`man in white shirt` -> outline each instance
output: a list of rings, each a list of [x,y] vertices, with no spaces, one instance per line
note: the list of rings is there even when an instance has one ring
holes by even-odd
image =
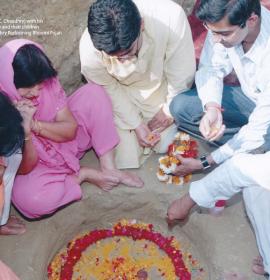
[[[121,139],[120,143],[116,148],[116,161],[118,168],[136,168],[140,166],[144,159],[143,153],[144,147],[150,148],[155,146],[155,152],[166,152],[168,144],[166,140],[168,135],[174,136],[177,130],[170,115],[169,106],[171,101],[174,96],[189,89],[193,83],[195,72],[195,59],[194,50],[190,27],[183,9],[171,0],[97,0],[90,8],[88,19],[88,28],[82,36],[80,43],[81,72],[88,81],[92,81],[100,85],[104,86],[112,101],[115,123]],[[157,144],[161,137],[161,141]]]
[[[270,47],[268,40],[270,32],[269,25],[270,21],[269,16],[269,11],[262,7],[260,12],[260,6],[256,7],[254,3],[248,5],[254,5],[254,15],[250,17],[247,23],[250,25],[255,24],[254,28],[247,33],[246,25],[244,25],[246,15],[236,15],[232,23],[227,23],[228,26],[219,26],[211,29],[212,24],[202,17],[205,27],[210,30],[205,42],[200,61],[199,69],[196,74],[196,89],[175,97],[170,107],[172,115],[173,115],[179,128],[188,131],[197,135],[201,135],[206,139],[211,141],[219,139],[216,143],[223,144],[235,134],[239,131],[240,127],[246,124],[251,113],[254,109],[259,98],[265,90],[268,80],[265,76],[267,76],[267,64],[265,59],[268,59]],[[231,87],[223,85],[223,78],[229,74],[234,69],[242,87]],[[224,1],[225,8],[232,1]],[[218,1],[212,4],[218,8]],[[224,136],[220,139],[225,128],[226,127]],[[262,22],[260,17],[262,12]],[[225,126],[222,126],[222,120]]]
[[[183,129],[190,130],[195,134],[199,133],[198,124],[204,138],[210,141],[216,140],[223,135],[226,126],[233,130],[233,134],[227,133],[220,143],[226,143],[209,155],[198,160],[181,158],[182,165],[178,167],[175,173],[181,175],[199,170],[207,169],[210,165],[219,164],[221,165],[201,180],[192,183],[188,194],[172,203],[168,210],[169,219],[184,218],[195,204],[209,208],[213,207],[217,200],[226,200],[242,190],[248,215],[256,235],[258,247],[261,256],[253,261],[253,272],[260,274],[270,273],[270,176],[270,151],[263,154],[251,154],[250,152],[265,143],[265,138],[270,125],[270,78],[269,74],[270,56],[270,12],[260,5],[260,1],[240,0],[236,1],[228,0],[203,0],[200,5],[197,12],[198,17],[203,21],[209,32],[203,51],[200,67],[196,75],[196,82],[199,98],[194,90],[176,97],[171,106],[171,112],[181,127],[189,124]],[[223,88],[223,78],[234,69],[241,84],[241,88]],[[186,104],[186,111],[179,103],[184,100],[184,95],[187,101],[189,97],[193,106]],[[196,124],[192,117],[193,111],[197,122],[197,132],[194,128]],[[249,120],[244,127],[242,122],[245,118]],[[236,129],[240,131],[232,137]],[[181,106],[182,112],[177,111]],[[231,139],[227,141],[226,137]]]

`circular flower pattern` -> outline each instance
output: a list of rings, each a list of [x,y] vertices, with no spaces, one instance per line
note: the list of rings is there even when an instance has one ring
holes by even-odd
[[[183,260],[183,256],[179,244],[174,237],[166,237],[159,233],[153,230],[153,225],[133,222],[124,220],[119,222],[111,229],[105,229],[95,230],[77,237],[70,242],[65,249],[56,255],[48,267],[48,276],[49,280],[82,280],[86,279],[107,280],[131,280],[162,279],[175,280],[173,279],[191,280],[191,272],[188,270],[193,270],[189,265],[188,269]],[[203,269],[198,267],[197,260],[196,262],[189,253],[188,258],[191,264],[196,264],[196,271],[202,273]]]

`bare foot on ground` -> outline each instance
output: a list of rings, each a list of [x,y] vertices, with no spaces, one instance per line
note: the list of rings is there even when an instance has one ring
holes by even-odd
[[[131,172],[118,170],[116,169],[114,170],[107,170],[110,171],[119,178],[120,182],[121,183],[129,187],[133,187],[140,188],[144,186],[144,183],[140,177],[133,173]]]
[[[79,184],[80,184],[85,181],[93,184],[99,187],[105,191],[109,191],[119,184],[120,180],[116,175],[109,171],[102,171],[86,167],[81,167],[78,178]]]
[[[187,194],[182,197],[172,202],[169,207],[167,213],[168,218],[170,221],[177,220],[175,219],[181,220],[185,219],[188,215],[191,209],[195,204],[195,202],[191,199],[189,194]]]
[[[26,229],[24,224],[21,220],[14,216],[10,216],[9,220],[8,221],[6,225],[0,226],[0,235],[20,235],[26,232]]]
[[[262,275],[266,274],[266,271],[264,270],[264,266],[262,257],[260,256],[259,256],[253,260],[252,271],[256,274]]]
[[[106,169],[102,170],[102,171],[86,167],[81,167],[78,178],[78,183],[80,184],[85,181],[92,183],[96,185],[106,191],[113,189],[113,188],[121,183],[127,186],[131,187],[135,187],[139,188],[143,187],[144,183],[140,177],[133,173],[126,171],[121,171],[117,169]]]
[[[229,272],[228,273],[224,273],[224,280],[248,280],[248,278],[246,276],[239,273],[235,273]]]

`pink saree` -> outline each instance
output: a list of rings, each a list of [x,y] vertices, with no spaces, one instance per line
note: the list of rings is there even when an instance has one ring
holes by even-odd
[[[81,198],[81,187],[75,182],[75,177],[78,173],[80,168],[79,159],[88,149],[93,148],[99,157],[115,147],[119,141],[118,135],[114,126],[111,103],[103,88],[95,84],[90,83],[80,88],[68,98],[67,98],[58,78],[54,78],[45,82],[39,96],[35,101],[37,107],[37,111],[34,117],[40,121],[53,122],[58,112],[67,106],[73,114],[78,123],[78,129],[76,137],[73,141],[61,143],[57,143],[49,139],[37,136],[32,133],[32,138],[39,157],[39,161],[36,167],[28,175],[18,175],[14,183],[12,200],[16,207],[26,216],[30,218],[37,218],[55,212],[59,207]],[[18,39],[6,43],[0,50],[0,64],[1,68],[0,79],[0,88],[8,95],[11,100],[19,100],[21,98],[16,89],[13,80],[14,74],[12,64],[15,55],[19,48],[26,44],[33,44],[42,49],[39,45],[28,40]]]

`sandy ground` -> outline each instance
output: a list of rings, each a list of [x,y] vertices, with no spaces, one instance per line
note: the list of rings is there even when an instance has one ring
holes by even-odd
[[[198,259],[207,272],[205,279],[221,280],[223,271],[239,271],[245,273],[250,280],[264,279],[253,274],[250,269],[252,260],[258,253],[254,236],[245,214],[241,196],[236,197],[230,202],[230,206],[226,208],[221,217],[210,216],[204,209],[194,209],[188,221],[184,224],[177,224],[172,231],[168,230],[165,218],[167,208],[170,202],[187,191],[188,185],[182,187],[160,183],[155,176],[157,165],[158,155],[152,155],[147,161],[142,168],[136,171],[145,181],[145,187],[141,189],[134,189],[121,186],[108,193],[102,191],[98,188],[87,184],[83,184],[83,199],[57,212],[54,216],[39,221],[27,222],[27,233],[18,237],[0,237],[0,258],[12,268],[22,280],[33,280],[46,279],[46,266],[55,253],[77,234],[83,231],[98,228],[109,227],[121,218],[130,218],[154,224],[156,229],[164,234],[173,235]],[[97,166],[97,161],[94,154],[90,152],[83,158],[82,163]],[[194,175],[192,180],[196,180],[204,174]],[[201,153],[205,151],[206,144],[201,149]]]

